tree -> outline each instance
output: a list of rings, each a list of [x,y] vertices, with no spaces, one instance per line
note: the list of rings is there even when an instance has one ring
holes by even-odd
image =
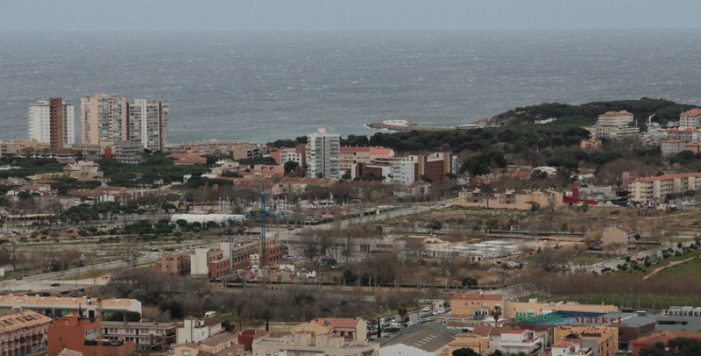
[[[479,354],[469,348],[461,348],[453,351],[452,354],[454,356],[479,356]]]
[[[285,175],[289,175],[294,173],[297,169],[299,167],[299,163],[294,161],[288,161],[284,163],[284,169]]]

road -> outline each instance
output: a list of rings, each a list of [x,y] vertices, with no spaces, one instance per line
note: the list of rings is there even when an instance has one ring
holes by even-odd
[[[627,263],[626,256],[622,256],[605,261],[583,266],[571,266],[571,269],[579,271],[601,273],[603,269],[617,270],[618,265],[622,265]],[[682,250],[677,247],[677,243],[672,245],[663,245],[655,249],[638,252],[628,256],[632,260],[636,260],[641,261],[648,257],[651,258],[660,258],[662,255],[662,251],[671,247],[675,252]],[[681,246],[686,247],[694,244],[696,242],[692,240],[692,241],[683,242]]]

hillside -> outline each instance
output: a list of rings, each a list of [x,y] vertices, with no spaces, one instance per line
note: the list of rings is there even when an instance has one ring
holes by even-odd
[[[557,118],[561,121],[566,121],[571,118],[595,118],[599,115],[608,111],[615,111],[626,110],[633,113],[638,123],[642,128],[645,124],[649,115],[655,114],[653,121],[664,125],[668,122],[677,120],[680,113],[698,106],[677,103],[664,99],[642,98],[638,100],[625,100],[594,102],[578,105],[555,103],[547,103],[531,106],[516,108],[494,116],[489,121],[491,125],[506,126],[524,124],[531,124],[538,120],[542,120],[550,118]]]

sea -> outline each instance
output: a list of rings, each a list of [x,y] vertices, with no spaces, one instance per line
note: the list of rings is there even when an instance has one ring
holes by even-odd
[[[701,30],[551,31],[525,31],[419,32],[225,32],[157,33],[122,32],[0,33],[0,139],[26,136],[26,109],[33,100],[59,96],[78,106],[80,97],[96,92],[161,99],[170,102],[170,142],[211,139],[268,141],[304,135],[321,127],[340,134],[372,134],[366,123],[398,118],[427,126],[451,126],[464,124],[520,106],[549,102],[583,103],[588,101],[655,97],[693,104],[701,104]]]

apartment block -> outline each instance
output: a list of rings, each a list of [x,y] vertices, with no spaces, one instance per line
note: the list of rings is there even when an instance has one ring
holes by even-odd
[[[160,259],[154,265],[154,270],[158,272],[166,274],[172,276],[180,276],[185,275],[190,273],[190,254],[163,254]]]
[[[636,180],[630,184],[630,189],[632,193],[632,200],[639,202],[650,202],[663,200],[669,194],[682,193],[688,191],[693,191],[701,189],[701,172],[694,172],[692,173],[685,173],[671,174],[659,176],[642,178]]]
[[[36,312],[27,310],[23,311],[13,311],[8,314],[0,316],[0,352],[4,355],[33,355],[44,354],[48,349],[47,331],[52,319]]]
[[[321,128],[317,132],[307,135],[306,159],[307,167],[307,176],[313,178],[327,178],[337,180],[341,178],[340,161],[340,135],[327,133],[325,129]]]
[[[190,256],[190,274],[194,277],[203,277],[211,279],[217,279],[232,272],[228,252],[225,258],[225,251],[219,248],[207,249],[209,248],[197,248]]]
[[[163,151],[167,143],[168,117],[169,107],[168,103],[157,100],[140,99],[136,99],[128,105],[128,122],[127,131],[128,141],[133,144],[138,144],[147,149],[154,151]]]
[[[51,150],[56,151],[62,150],[65,145],[71,145],[75,144],[75,110],[73,105],[65,103],[62,98],[52,98],[48,100],[41,100],[30,104],[27,114],[28,136],[30,140],[35,140],[38,142],[50,145]]]
[[[298,333],[280,338],[264,337],[258,339],[253,342],[252,351],[253,356],[284,355],[326,355],[349,356],[375,356],[379,355],[379,343],[357,342],[347,342],[344,338],[327,334],[316,335],[309,333]]]
[[[80,120],[81,124],[81,143],[86,144],[100,145],[102,147],[112,146],[128,140],[128,104],[125,97],[108,95],[103,93],[96,93],[88,97],[81,97],[81,104]]]
[[[592,134],[592,139],[616,139],[635,136],[639,133],[639,128],[634,123],[634,117],[632,113],[625,111],[612,111],[599,115],[596,125],[592,127],[588,128]]]
[[[696,129],[701,128],[701,108],[697,108],[681,113],[680,115],[679,128],[691,128]]]

